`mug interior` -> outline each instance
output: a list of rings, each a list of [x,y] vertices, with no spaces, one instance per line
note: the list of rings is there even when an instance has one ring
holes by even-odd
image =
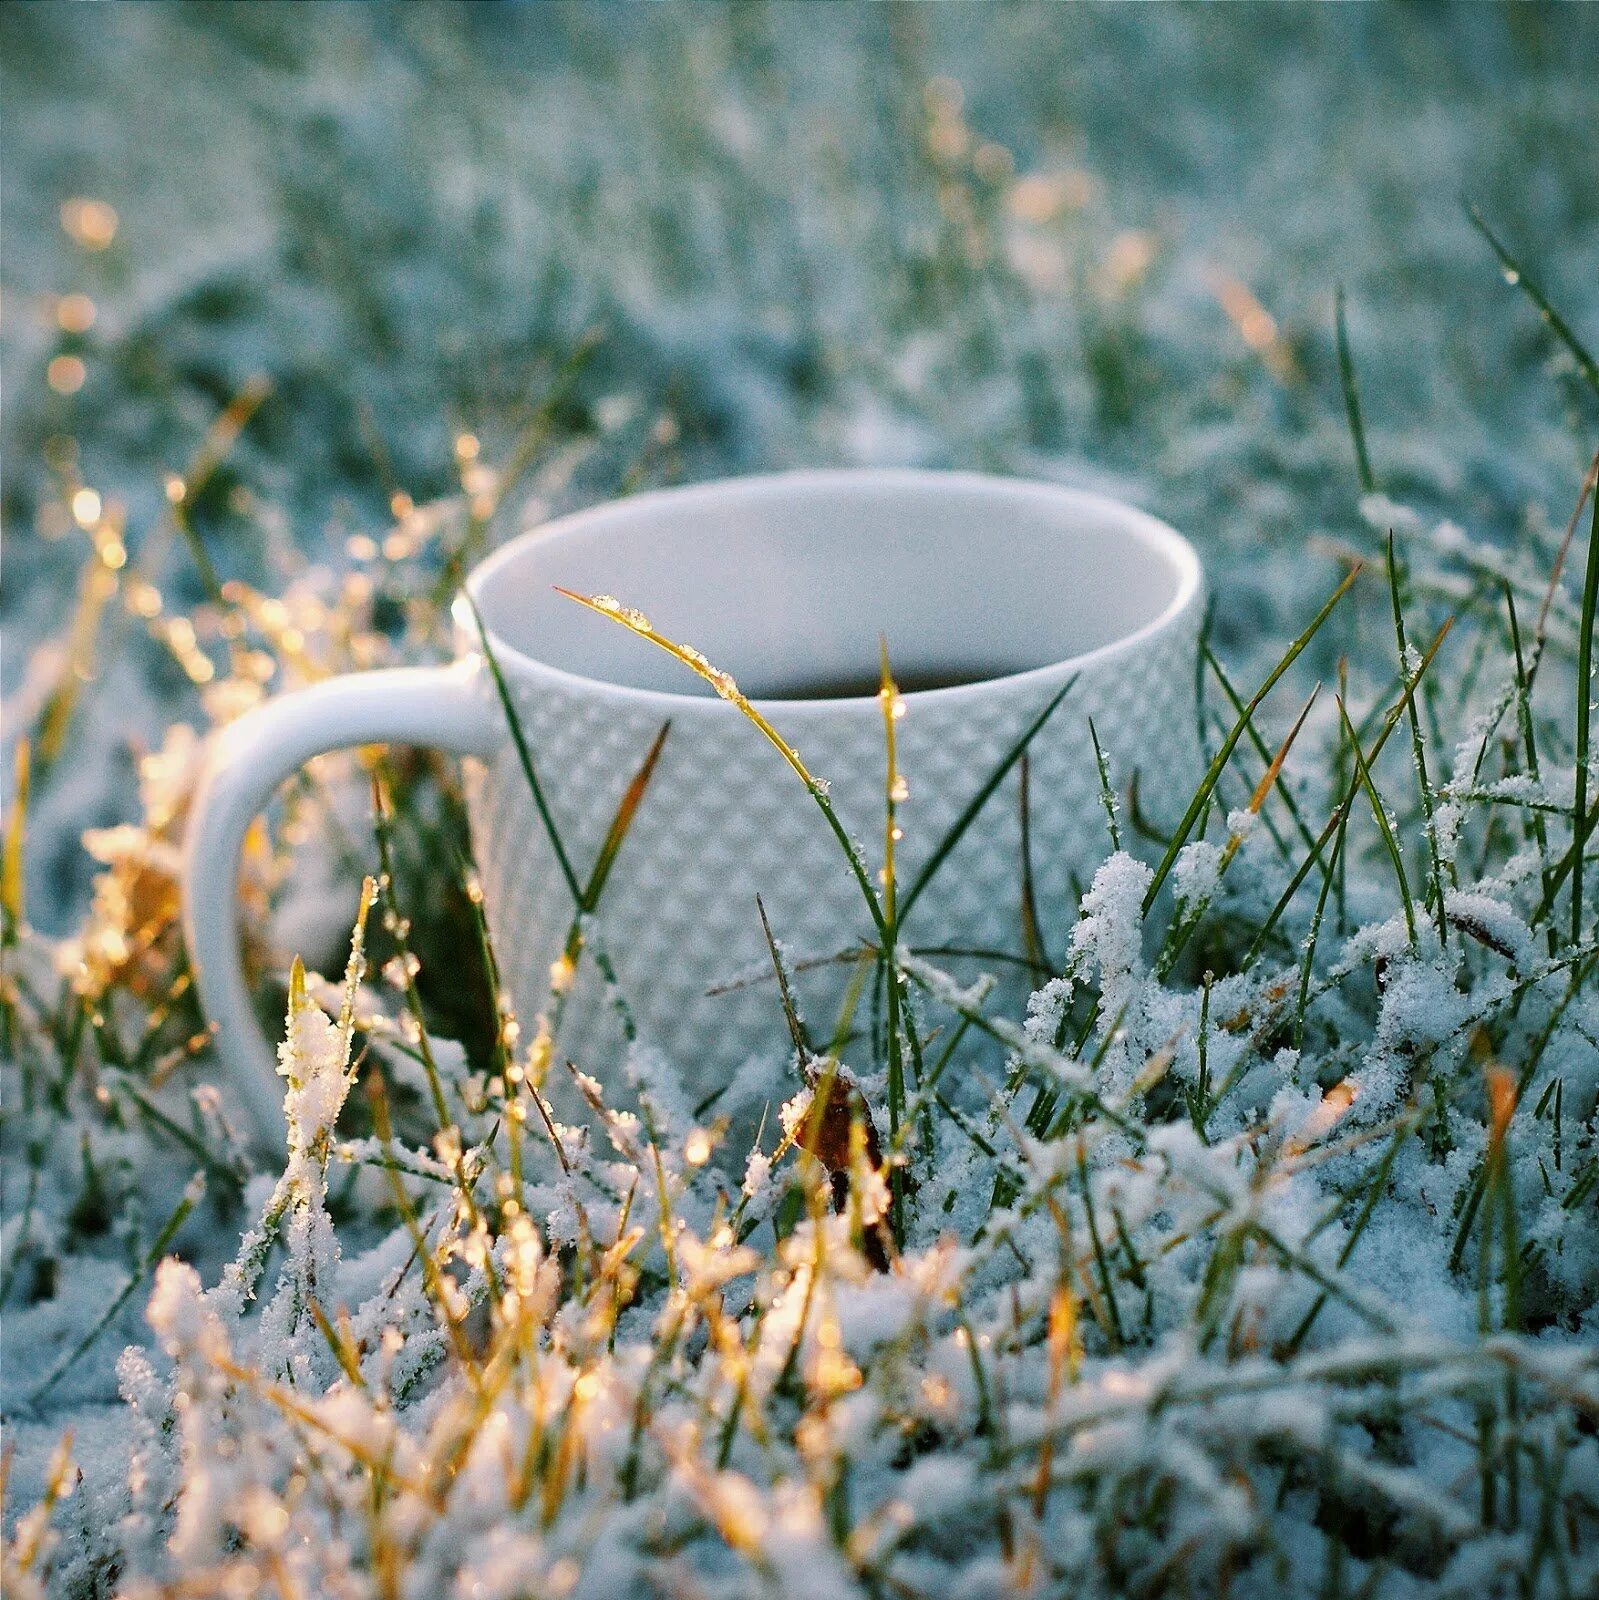
[[[635,496],[552,522],[509,543],[474,573],[469,588],[499,645],[566,673],[631,689],[686,695],[711,692],[665,653],[555,592],[604,593],[643,611],[664,635],[697,648],[755,698],[780,700],[867,692],[876,675],[880,636],[906,687],[993,680],[1074,659],[1157,628],[1188,605],[1199,582],[1198,561],[1188,543],[1159,520],[1103,496],[1049,485],[956,473],[857,470],[751,477]]]

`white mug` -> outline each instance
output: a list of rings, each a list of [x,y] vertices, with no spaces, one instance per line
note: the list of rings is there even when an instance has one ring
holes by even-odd
[[[857,947],[874,932],[859,883],[797,774],[744,716],[664,651],[556,592],[613,595],[729,674],[829,789],[835,811],[876,872],[884,843],[885,723],[875,688],[881,639],[906,702],[895,736],[904,789],[896,878],[906,884],[1043,708],[1071,685],[1028,747],[1028,837],[1038,928],[1058,960],[1079,892],[1109,848],[1090,717],[1119,787],[1137,770],[1141,807],[1170,822],[1197,780],[1195,669],[1204,582],[1190,543],[1152,516],[1094,493],[979,475],[900,470],[801,471],[646,493],[560,519],[507,542],[467,580],[574,877],[584,882],[627,785],[664,722],[671,730],[590,925],[643,1039],[673,1061],[695,1102],[714,1094],[751,1055],[787,1052],[787,1031],[773,983],[736,981],[771,969],[755,896],[797,971],[802,1000],[836,997],[846,968],[819,960]],[[282,1134],[281,1083],[251,1005],[236,942],[235,881],[245,832],[279,783],[315,754],[384,741],[434,747],[464,757],[472,842],[502,979],[525,1027],[548,1002],[552,972],[575,911],[571,889],[536,806],[466,598],[456,603],[457,662],[344,676],[269,702],[217,736],[185,846],[185,926],[197,984],[231,1086],[261,1137]],[[906,947],[1021,951],[1022,817],[1014,766],[916,901],[899,936]],[[582,960],[568,995],[558,1050],[603,1081],[619,1069],[623,1027],[592,961]],[[825,1042],[834,1019],[817,1011],[810,1024]]]

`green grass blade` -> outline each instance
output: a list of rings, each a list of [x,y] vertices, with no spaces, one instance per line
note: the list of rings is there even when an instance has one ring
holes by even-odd
[[[1366,797],[1372,804],[1372,815],[1394,868],[1394,876],[1399,884],[1399,895],[1405,906],[1405,929],[1410,933],[1410,949],[1417,947],[1417,911],[1410,895],[1410,881],[1405,875],[1405,864],[1399,853],[1399,841],[1394,835],[1394,824],[1388,819],[1388,810],[1372,779],[1372,768],[1368,765],[1340,695],[1338,709],[1349,744],[1354,751],[1354,765]]]
[[[1338,868],[1342,861],[1350,810],[1342,808],[1337,832],[1333,841],[1332,854],[1323,872],[1322,882],[1306,939],[1300,969],[1300,981],[1296,999],[1293,1037],[1296,1049],[1302,1046],[1305,1020],[1310,1001],[1310,990],[1314,969],[1315,954],[1329,898]]]
[[[1560,859],[1550,871],[1546,888],[1529,920],[1534,927],[1547,916],[1566,878],[1574,872],[1577,853],[1578,840],[1574,837]],[[1599,796],[1596,796],[1583,819],[1581,834],[1585,841],[1599,826]]]
[[[1245,704],[1219,660],[1207,645],[1203,647],[1205,660],[1224,692],[1233,708],[1235,716],[1245,716]],[[1285,785],[1279,785],[1276,792],[1283,802],[1306,848],[1314,848],[1315,842],[1290,789]],[[1262,763],[1269,767],[1272,759],[1271,751],[1255,726],[1251,715],[1246,722],[1247,737]]]
[[[537,809],[555,853],[560,870],[575,904],[583,905],[583,893],[552,815],[508,687],[491,646],[485,624],[473,597],[468,593],[465,597],[474,620],[481,647],[511,732],[514,746]]]
[[[404,976],[402,992],[408,1011],[417,1031],[418,1058],[423,1066],[438,1130],[442,1131],[453,1125],[454,1120],[444,1093],[443,1082],[432,1047],[425,1011],[411,963],[411,954],[406,929],[408,922],[399,903],[399,886],[395,876],[392,843],[392,805],[380,774],[374,770],[371,781],[372,812],[374,835],[378,848],[382,894],[392,915],[387,928],[401,959]]]
[[[1372,494],[1376,486],[1369,459],[1363,426],[1356,380],[1347,334],[1344,289],[1339,285],[1335,298],[1335,338],[1340,382],[1356,459],[1358,477],[1363,494]]]
[[[1016,1053],[1025,1071],[1037,1070],[1059,1075],[1058,1089],[1086,1109],[1115,1127],[1142,1149],[1147,1132],[1137,1121],[1103,1099],[1084,1082],[1081,1063],[1027,1036],[1019,1027],[988,1017],[947,987],[936,970],[901,961],[903,976],[938,1003],[947,1006],[981,1033]]]
[[[1196,930],[1201,926],[1213,900],[1213,895],[1207,895],[1194,904],[1183,904],[1182,914],[1171,924],[1155,963],[1156,978],[1165,979]],[[1278,781],[1286,759],[1304,726],[1320,692],[1319,682],[1314,688],[1275,755],[1270,758],[1266,771],[1252,792],[1244,809],[1252,816],[1260,816],[1266,800]],[[1230,834],[1221,852],[1217,868],[1217,883],[1225,875],[1243,843],[1243,835]]]
[[[1291,879],[1253,940],[1243,962],[1246,971],[1258,957],[1272,931],[1283,915],[1328,842],[1340,831],[1345,817],[1361,790],[1357,774],[1347,784],[1342,797],[1315,844]],[[1375,761],[1405,711],[1406,706],[1454,623],[1451,617],[1440,629],[1414,674],[1407,677],[1400,700],[1389,710],[1371,749],[1364,759],[1368,763]]]
[[[597,907],[612,868],[647,790],[671,727],[671,721],[664,721],[639,768],[632,777],[613,817],[582,893],[581,906],[586,913]]]
[[[1000,761],[969,801],[954,823],[920,869],[899,901],[898,920],[903,924],[915,902],[1008,773],[1074,686],[1077,678],[1073,675],[1054,695]]]
[[[1441,946],[1447,944],[1447,923],[1443,883],[1443,870],[1434,821],[1435,803],[1426,765],[1425,746],[1416,696],[1411,696],[1407,706],[1411,735],[1413,760],[1420,792],[1424,829],[1428,846],[1432,896],[1436,926]],[[1398,569],[1396,565],[1394,535],[1390,529],[1388,540],[1388,580],[1398,655],[1402,672],[1408,670],[1410,654],[1404,623]]]
[[[759,919],[778,985],[781,1005],[790,1035],[801,1066],[810,1061],[814,1053],[810,1044],[805,1026],[793,997],[787,968],[770,926],[762,898],[757,893],[756,902]]]
[[[1113,851],[1120,851],[1122,847],[1115,796],[1111,785],[1108,762],[1101,745],[1093,718],[1090,716],[1087,720],[1095,755],[1099,778],[1101,801],[1106,817]]]
[[[664,722],[619,802],[568,927],[562,949],[562,960],[574,971],[586,948],[591,950],[596,967],[609,988],[611,1000],[621,1017],[625,1035],[631,1041],[636,1035],[636,1028],[609,958],[597,940],[586,937],[586,919],[597,909],[609,876],[644,797],[672,724]],[[571,994],[570,984],[557,988],[549,1014],[551,1037],[558,1035]]]
[[[1576,739],[1576,767],[1573,804],[1571,919],[1570,937],[1573,944],[1579,943],[1583,905],[1583,866],[1586,843],[1593,822],[1586,803],[1589,780],[1589,745],[1593,690],[1593,652],[1596,608],[1599,604],[1599,493],[1594,497],[1582,601],[1577,678]]]
[[[1536,781],[1542,781],[1531,701],[1531,677],[1524,657],[1518,616],[1511,586],[1507,581],[1503,587],[1510,636],[1514,658],[1518,722],[1528,773]],[[1538,852],[1542,882],[1547,892],[1550,880],[1548,831],[1541,807],[1530,807],[1527,825]],[[1553,956],[1556,946],[1556,936],[1553,927],[1547,930],[1549,951]]]
[[[1491,229],[1474,203],[1465,198],[1464,204],[1469,219],[1486,240],[1500,261],[1507,283],[1520,288],[1538,310],[1541,318],[1572,355],[1588,385],[1599,395],[1599,365],[1550,302],[1539,285],[1529,277],[1522,266],[1508,251]]]
[[[1417,939],[1414,906],[1397,840],[1385,806],[1376,788],[1367,762],[1341,696],[1338,700],[1339,711],[1354,754],[1359,781],[1366,793],[1385,848],[1390,858],[1401,895],[1411,949],[1416,949]]]
[[[164,1257],[167,1248],[204,1194],[205,1182],[203,1173],[197,1172],[185,1187],[181,1198],[141,1260],[140,1264],[74,1347],[55,1363],[29,1397],[31,1403],[37,1403],[49,1394],[113,1321],[139,1285]]]
[[[1267,695],[1309,643],[1353,584],[1362,567],[1357,562],[1350,570],[1307,627],[1292,643],[1255,692],[1213,759],[1173,836],[1144,897],[1143,912],[1147,916],[1198,818],[1210,800],[1222,773],[1253,715]]]
[[[1126,1343],[1107,1257],[1098,1229],[1084,1144],[1079,1138],[1077,1152],[1077,1170],[1091,1246],[1102,1295],[1105,1301],[1109,1317],[1108,1334],[1112,1351],[1118,1350]]]
[[[1032,854],[1030,807],[1030,759],[1024,752],[1019,765],[1018,802],[1021,868],[1020,917],[1024,957],[1035,969],[1049,974],[1053,969],[1039,923]]]
[[[1407,1137],[1417,1124],[1414,1120],[1406,1120],[1397,1128],[1372,1176],[1365,1185],[1365,1197],[1336,1260],[1337,1268],[1341,1270],[1347,1266],[1386,1191],[1388,1179],[1395,1161]],[[1324,1293],[1317,1297],[1287,1342],[1284,1353],[1290,1358],[1297,1354],[1329,1297]]]
[[[1599,490],[1599,451],[1595,451],[1580,487],[1578,498],[1553,561],[1535,627],[1532,660],[1529,670],[1529,684],[1536,675],[1542,656],[1549,612],[1559,591],[1560,579],[1572,544],[1576,536],[1589,496]]]
[[[826,783],[811,774],[797,752],[738,687],[731,675],[712,665],[699,651],[679,644],[656,630],[641,612],[625,606],[609,596],[587,596],[556,585],[556,591],[593,612],[624,627],[685,665],[746,717],[775,748],[807,789],[841,848],[860,889],[879,938],[886,938],[887,929],[879,897],[870,884],[865,865],[831,804]]]

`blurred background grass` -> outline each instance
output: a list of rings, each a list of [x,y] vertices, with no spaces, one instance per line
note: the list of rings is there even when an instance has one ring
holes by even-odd
[[[1381,489],[1507,545],[1564,523],[1588,454],[1574,375],[1463,216],[1468,192],[1580,330],[1599,317],[1599,221],[1593,141],[1599,14],[1593,7],[286,5],[11,7],[0,13],[5,108],[1,253],[7,743],[28,732],[40,691],[40,649],[67,629],[84,549],[64,506],[79,483],[123,504],[131,560],[165,515],[165,490],[224,407],[263,378],[271,388],[192,511],[217,572],[269,585],[303,562],[344,565],[351,536],[382,535],[397,505],[459,492],[458,435],[500,461],[549,395],[537,472],[495,522],[498,537],[556,510],[646,484],[797,464],[910,462],[1030,473],[1105,485],[1171,518],[1197,538],[1218,581],[1217,641],[1235,659],[1292,632],[1333,569],[1328,544],[1366,541],[1332,348],[1332,297],[1344,284],[1374,466]],[[167,652],[134,633],[98,657],[70,748],[31,808],[30,915],[61,928],[81,910],[91,872],[78,831],[130,813],[134,751],[191,708],[193,689]],[[161,579],[175,612],[204,595],[180,548]],[[573,351],[596,329],[599,343],[568,383]],[[1361,651],[1358,621],[1327,648]]]

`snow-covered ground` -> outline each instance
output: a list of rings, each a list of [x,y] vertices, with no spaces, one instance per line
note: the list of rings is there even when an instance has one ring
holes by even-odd
[[[505,463],[547,395],[536,462],[490,523],[490,537],[640,484],[820,462],[985,468],[1103,486],[1165,515],[1198,543],[1213,578],[1214,644],[1234,682],[1248,688],[1333,589],[1352,551],[1380,564],[1388,528],[1408,569],[1415,644],[1465,610],[1442,688],[1428,701],[1437,782],[1472,791],[1473,721],[1505,682],[1502,575],[1530,635],[1595,439],[1595,396],[1461,204],[1467,195],[1591,350],[1599,338],[1594,7],[18,6],[1,13],[0,375],[6,586],[0,596],[8,816],[21,737],[38,749],[63,685],[75,687],[61,747],[27,804],[27,919],[43,938],[79,929],[101,866],[80,838],[151,813],[137,758],[217,711],[136,609],[111,606],[93,652],[73,655],[89,541],[113,522],[128,567],[160,590],[167,617],[206,600],[172,522],[168,483],[242,394],[250,413],[189,511],[221,577],[315,605],[407,506],[471,500],[473,458]],[[1592,965],[1562,1010],[1568,968],[1553,967],[1502,1035],[1501,1006],[1553,948],[1527,932],[1540,861],[1473,836],[1447,906],[1476,944],[1461,971],[1422,937],[1409,938],[1374,828],[1347,868],[1348,928],[1327,935],[1321,968],[1381,972],[1373,994],[1333,996],[1299,1059],[1265,1049],[1218,1109],[1212,1148],[1164,1120],[1149,1144],[1095,1114],[1081,1191],[1060,1202],[1083,1239],[1092,1172],[1101,1216],[1123,1205],[1138,1249],[1166,1248],[1138,1335],[1108,1334],[1091,1284],[1083,1385],[1056,1412],[1045,1353],[1066,1347],[1054,1301],[1014,1286],[1014,1261],[1053,1248],[1038,1159],[989,1247],[946,1258],[936,1240],[953,1225],[964,1241],[1002,1170],[942,1125],[910,1239],[916,1287],[897,1301],[834,1239],[842,1347],[867,1375],[855,1398],[807,1368],[828,1438],[761,1453],[741,1437],[723,1479],[702,1473],[680,1439],[637,1508],[608,1515],[625,1470],[602,1437],[605,1408],[646,1383],[655,1301],[629,1312],[610,1365],[585,1366],[572,1329],[547,1330],[569,1365],[596,1378],[592,1482],[536,1533],[486,1489],[487,1456],[418,1558],[415,1581],[514,1594],[517,1572],[599,1595],[654,1541],[711,1593],[782,1592],[799,1573],[832,1593],[1023,1590],[1025,1549],[971,1507],[1028,1497],[1009,1450],[1069,1426],[1071,1483],[1036,1522],[1064,1565],[1030,1569],[1113,1592],[1102,1527],[1171,1494],[1182,1510],[1119,1559],[1150,1593],[1193,1551],[1197,1582],[1280,1540],[1248,1581],[1322,1583],[1336,1541],[1322,1534],[1361,1519],[1287,1475],[1279,1519],[1257,1500],[1284,1454],[1323,1456],[1368,1513],[1373,1501],[1407,1510],[1408,1546],[1393,1569],[1355,1538],[1346,1582],[1477,1593],[1526,1569],[1542,1535],[1497,1511],[1484,1529],[1459,1524],[1475,1508],[1482,1371],[1526,1384],[1528,1452],[1593,1467],[1561,1407],[1592,1420],[1594,1198],[1564,1185],[1592,1158],[1598,1084]],[[157,1553],[162,1495],[204,1466],[259,1522],[237,1524],[266,1550],[276,1535],[266,1489],[285,1494],[272,1465],[229,1476],[215,1402],[220,1340],[329,1407],[324,1423],[384,1429],[348,1395],[288,1270],[266,1327],[213,1336],[205,1305],[172,1268],[160,1279],[155,1338],[179,1376],[116,1358],[150,1340],[145,1277],[115,1304],[197,1167],[186,1146],[97,1119],[91,1086],[74,1092],[72,1121],[21,1103],[18,1064],[7,1064],[4,1211],[9,1525],[44,1492],[54,1440],[68,1423],[85,1473],[74,1582],[125,1561],[153,1581],[225,1558],[190,1526],[177,1556]],[[1189,1239],[1257,1227],[1330,1273],[1352,1230],[1349,1294],[1333,1294],[1295,1368],[1208,1343],[1205,1254]],[[1458,1215],[1477,1173],[1492,1173],[1498,1114],[1472,1050],[1478,1024],[1514,1072],[1554,1012],[1511,1127],[1542,1337],[1478,1344],[1478,1235],[1452,1260]],[[1202,998],[1180,968],[1169,984],[1105,967],[1142,868],[1115,858],[1087,906],[1076,980],[1141,996],[1097,1069],[1119,1093],[1170,1040],[1182,1081],[1221,1080],[1241,1035],[1196,1056]],[[320,1168],[300,1172],[306,1231],[289,1258],[336,1280],[374,1348],[384,1327],[425,1382],[428,1303],[382,1290],[410,1241],[372,1226],[382,1172],[332,1180],[345,1262],[318,1229]],[[269,1201],[276,1176],[235,1160],[185,1063],[176,1102],[216,1161],[176,1242],[208,1285]],[[1332,1095],[1359,1087],[1352,1129],[1413,1111],[1416,1052],[1436,1049],[1457,1071],[1450,1109],[1377,1175],[1382,1203],[1354,1225],[1383,1144],[1279,1175],[1348,1107]],[[1347,658],[1352,714],[1388,696],[1396,668],[1387,586],[1364,580],[1296,667],[1300,699]],[[357,880],[328,833],[279,887],[273,947],[337,970]],[[1578,571],[1548,605],[1549,663],[1538,679],[1548,789],[1515,775],[1502,799],[1569,806]],[[1263,1349],[1292,1333],[1315,1299],[1314,1280],[1266,1249],[1243,1266],[1226,1312]],[[907,1502],[932,1530],[894,1555],[898,1510],[846,1551],[816,1463],[858,1454],[861,1504]],[[683,1296],[684,1373],[661,1427],[725,1401],[704,1345],[713,1267]],[[1255,830],[1226,885],[1232,935],[1260,920],[1282,887],[1270,840]],[[1331,694],[1315,707],[1289,769],[1314,827],[1341,729]],[[644,1222],[669,1204],[711,1240],[716,1195],[690,1161],[639,1190]],[[1381,1327],[1422,1427],[1384,1427],[1358,1341]],[[1362,496],[1334,349],[1334,298],[1341,286],[1376,494]],[[227,1426],[273,1463],[297,1446],[293,1417],[255,1392]],[[422,609],[371,605],[362,624],[394,656],[438,648]],[[972,1340],[1015,1338],[1010,1400],[970,1392]],[[435,1463],[454,1424],[447,1384],[420,1399],[405,1429]],[[812,1269],[789,1252],[761,1248],[760,1287],[744,1297],[794,1294]],[[597,1158],[543,1210],[610,1211]],[[186,1467],[159,1443],[172,1393],[190,1394]],[[1406,799],[1399,819],[1413,883],[1425,878],[1426,836]],[[1385,792],[1411,795],[1405,726],[1383,768]],[[900,1406],[904,1329],[931,1385]],[[39,1387],[106,1308],[106,1331],[58,1382]],[[1010,1406],[1003,1449],[965,1413]],[[442,542],[423,543],[404,592],[422,593]],[[1217,986],[1246,1015],[1262,994],[1242,974]],[[939,1295],[958,1285],[970,1327],[940,1323]],[[1292,721],[1287,688],[1263,720],[1273,743]],[[764,1530],[767,1566],[740,1545],[741,1517]],[[1193,1410],[1150,1400],[1163,1382],[1188,1384]],[[344,822],[364,827],[364,794],[350,784]],[[413,1534],[439,1501],[394,1513]],[[30,981],[46,980],[48,955],[30,948]]]

